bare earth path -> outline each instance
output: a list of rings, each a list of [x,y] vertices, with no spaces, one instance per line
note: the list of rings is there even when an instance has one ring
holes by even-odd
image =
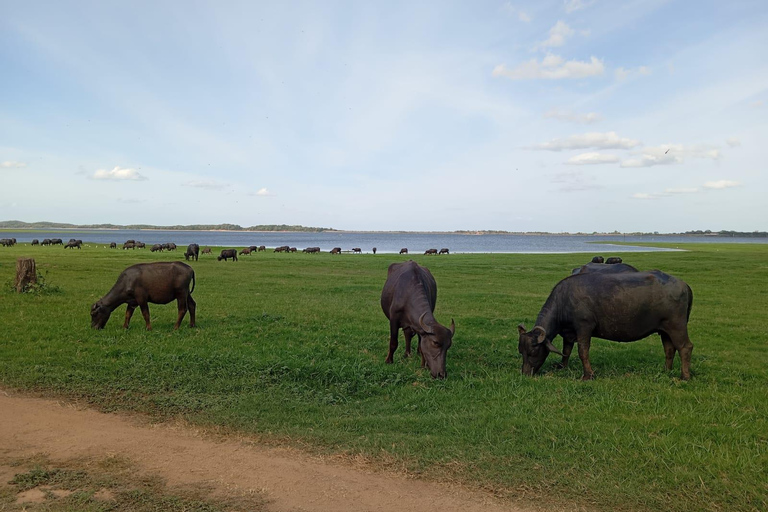
[[[162,476],[172,485],[207,484],[221,494],[257,491],[269,500],[268,509],[275,512],[370,511],[392,512],[462,511],[467,512],[526,511],[517,505],[501,502],[488,495],[450,486],[369,472],[348,466],[329,463],[289,450],[262,447],[236,439],[217,440],[201,435],[193,429],[166,425],[148,425],[139,418],[124,415],[106,414],[56,401],[18,396],[0,390],[0,456],[23,457],[44,453],[53,461],[82,457],[100,458],[117,455],[129,458],[142,470]]]

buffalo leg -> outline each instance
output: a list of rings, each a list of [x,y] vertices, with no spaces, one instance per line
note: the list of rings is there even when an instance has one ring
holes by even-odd
[[[422,350],[421,343],[422,339],[421,335],[417,333],[418,340],[417,345],[417,351],[418,353],[421,357],[421,368],[427,367],[426,366],[426,360]]]
[[[393,356],[398,346],[398,336],[399,326],[396,320],[390,320],[390,339],[389,352],[387,357],[385,361],[388,365],[393,363]]]
[[[179,328],[182,321],[187,312],[188,308],[187,305],[187,301],[185,297],[180,297],[177,299],[178,315],[177,321],[173,329],[176,330]]]
[[[409,327],[404,327],[403,330],[406,345],[405,346],[405,353],[404,357],[409,357],[411,354],[411,342],[414,335],[413,329]]]
[[[583,370],[582,381],[592,380],[595,377],[589,359],[589,353],[591,342],[591,337],[587,336],[578,338],[578,353],[583,366]]]
[[[192,298],[190,294],[187,299],[187,306],[189,311],[190,319],[190,327],[195,327],[195,320],[196,304],[193,298]]]
[[[148,331],[152,330],[150,320],[150,315],[148,305],[147,303],[141,303],[139,305],[141,312],[146,324],[146,330],[149,330]]]
[[[665,368],[667,371],[672,370],[674,358],[676,350],[674,345],[670,337],[667,333],[662,331],[658,334],[660,334],[664,349],[665,355]]]
[[[131,306],[129,303],[126,310],[125,319],[123,327],[124,329],[128,329],[130,320],[133,314],[136,307],[137,306]]]
[[[668,332],[673,345],[680,355],[681,361],[681,380],[690,380],[690,364],[693,347],[688,335],[687,326],[683,326],[683,327],[673,331]]]
[[[562,351],[563,355],[561,362],[556,364],[554,368],[561,369],[567,368],[569,359],[575,342],[576,341],[574,337],[566,336],[568,337],[563,337],[563,347]]]

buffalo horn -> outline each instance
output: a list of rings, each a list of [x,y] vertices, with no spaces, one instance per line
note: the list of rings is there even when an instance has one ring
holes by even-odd
[[[426,312],[424,312],[419,318],[419,324],[424,332],[431,334],[433,333],[433,330],[428,326],[424,324],[423,320],[426,314]]]
[[[453,318],[452,320],[449,329],[450,329],[451,335],[452,337],[455,333],[455,323]]]

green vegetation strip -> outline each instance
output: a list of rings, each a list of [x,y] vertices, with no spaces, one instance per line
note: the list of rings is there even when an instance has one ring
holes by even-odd
[[[552,505],[566,504],[606,510],[711,511],[768,510],[768,355],[765,324],[768,307],[768,245],[674,244],[688,252],[625,254],[624,261],[643,269],[658,268],[683,279],[695,290],[690,332],[694,346],[691,382],[679,382],[679,358],[671,372],[663,370],[664,355],[658,336],[630,344],[593,340],[591,359],[598,380],[580,383],[581,367],[577,356],[568,370],[554,371],[554,355],[537,378],[521,377],[515,325],[523,321],[529,328],[552,287],[591,254],[414,256],[433,271],[439,288],[436,318],[447,325],[453,316],[458,330],[448,357],[448,380],[435,382],[419,366],[418,358],[402,359],[402,345],[392,365],[384,365],[389,330],[378,301],[389,263],[406,259],[393,255],[319,255],[259,253],[227,264],[207,255],[195,263],[199,328],[173,331],[176,305],[150,305],[154,331],[146,332],[137,313],[128,332],[121,329],[124,306],[117,310],[103,332],[90,330],[89,306],[110,289],[120,271],[132,263],[183,259],[182,253],[110,250],[93,244],[80,251],[20,245],[0,250],[0,386],[84,399],[105,410],[135,410],[162,418],[180,416],[193,423],[253,434],[265,442],[290,443],[312,451],[366,456],[376,464],[422,474],[425,478],[456,481]],[[35,291],[20,295],[10,291],[17,256],[34,257],[46,282]],[[596,245],[595,254],[609,255],[609,249]]]

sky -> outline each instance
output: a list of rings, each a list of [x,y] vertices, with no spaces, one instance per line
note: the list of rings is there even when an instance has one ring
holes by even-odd
[[[133,224],[294,224],[350,230],[491,230],[567,232],[676,232],[699,229],[752,231],[768,229],[768,1],[567,0],[541,1],[369,1],[260,2],[136,1],[131,2],[0,0],[0,220]]]

